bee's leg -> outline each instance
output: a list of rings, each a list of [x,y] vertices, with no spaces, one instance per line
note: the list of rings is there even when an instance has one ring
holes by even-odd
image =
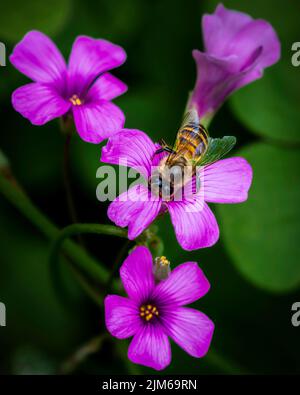
[[[168,147],[168,145],[165,141],[164,139],[160,139],[158,142],[161,147]]]
[[[175,151],[169,147],[165,146],[167,147],[163,147],[157,150],[156,151],[154,155],[162,153],[162,152],[175,153]]]
[[[153,157],[158,154],[160,154],[164,152],[166,152],[170,154],[176,152],[171,148],[170,148],[162,138],[161,140],[160,138],[159,143],[161,146],[161,148],[157,149],[154,154]]]

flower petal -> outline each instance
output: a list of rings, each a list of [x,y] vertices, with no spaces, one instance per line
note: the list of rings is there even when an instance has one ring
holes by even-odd
[[[110,138],[106,146],[102,150],[101,162],[103,162],[120,165],[131,167],[147,177],[151,174],[151,165],[153,156],[157,149],[155,145],[149,137],[142,131],[130,129],[125,129]]]
[[[141,184],[132,187],[127,191],[118,196],[110,205],[108,209],[108,218],[120,227],[128,227],[128,237],[131,241],[138,236],[149,226],[159,213],[161,206],[161,201],[150,193],[147,187]]]
[[[207,14],[203,16],[202,23],[203,36],[206,52],[212,55],[223,56],[227,55],[227,47],[232,41],[237,33],[246,25],[253,20],[251,16],[241,12],[227,9],[220,3],[213,14],[209,15]]]
[[[190,199],[180,202],[169,202],[168,207],[173,225],[174,227],[177,239],[182,248],[189,251],[201,248],[209,247],[216,243],[219,237],[219,229],[214,215],[206,203],[199,198]]]
[[[134,337],[129,347],[128,352],[128,358],[134,363],[150,367],[156,370],[161,370],[165,368],[170,364],[171,360],[171,350],[170,343],[167,336],[159,325],[153,325],[145,325]]]
[[[210,285],[202,270],[201,270],[196,262],[188,262],[178,266],[172,270],[168,278],[157,285],[153,293],[153,298],[161,303],[165,306],[170,305],[176,305],[180,306],[195,302],[202,297],[208,292]]]
[[[51,39],[44,34],[38,31],[29,31],[24,37],[15,47],[10,58],[11,63],[21,72],[36,82],[55,84],[57,89],[62,94],[65,88],[67,72],[65,60]]]
[[[200,118],[211,112],[216,111],[225,100],[227,96],[231,94],[237,87],[244,75],[243,73],[237,73],[235,64],[237,60],[237,58],[234,54],[227,58],[221,59],[199,51],[194,49],[193,56],[196,62],[197,70],[197,78],[194,90],[190,100],[190,105],[195,105],[198,111]]]
[[[205,356],[210,346],[214,330],[214,324],[206,315],[194,309],[182,307],[178,307],[168,312],[169,313],[163,317],[163,322],[166,333],[183,349],[192,356],[198,358]]]
[[[121,95],[127,91],[127,85],[120,80],[109,73],[105,73],[97,79],[88,92],[87,96],[87,100],[95,101],[104,100],[109,101]]]
[[[106,326],[109,332],[115,337],[119,339],[124,339],[133,336],[141,327],[141,322],[140,318],[138,314],[138,307],[135,302],[127,298],[115,295],[109,295],[104,299],[105,313],[105,320]]]
[[[240,70],[243,70],[251,66],[251,62],[253,62],[253,58],[252,54],[256,52],[260,48],[262,49],[254,68],[261,71],[265,68],[277,62],[280,57],[280,43],[276,33],[271,25],[267,21],[261,20],[255,20],[243,27],[238,33],[229,45],[228,51],[234,54],[238,54],[238,60],[237,64]]]
[[[15,110],[19,112],[24,117],[30,120],[33,125],[42,125],[53,119],[61,116],[67,112],[71,105],[57,94],[57,92],[49,85],[37,83],[32,83],[21,87],[14,91],[12,95],[12,104]]]
[[[76,128],[81,138],[85,141],[97,144],[106,139],[123,128],[125,120],[123,112],[114,104],[108,101],[103,101],[99,102],[89,102],[85,104],[77,106],[73,106],[73,112]]]
[[[234,157],[218,161],[204,168],[200,173],[200,180],[204,195],[204,201],[218,203],[240,203],[248,199],[248,193],[252,180],[252,169],[249,163],[244,158],[238,157]]]
[[[95,39],[85,36],[79,36],[75,41],[73,45],[69,61],[69,74],[70,80],[69,93],[80,95],[87,92],[87,90],[97,77],[103,73],[119,66],[125,62],[126,58],[126,53],[121,47],[103,39]]]
[[[154,281],[153,268],[153,260],[150,252],[145,246],[139,246],[134,249],[126,259],[122,265],[120,269],[120,274],[123,285],[127,295],[139,305],[146,301],[153,289],[155,285]]]

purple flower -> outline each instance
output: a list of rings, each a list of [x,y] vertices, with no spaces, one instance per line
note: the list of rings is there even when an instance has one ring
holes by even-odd
[[[200,116],[210,118],[232,92],[257,79],[262,77],[264,68],[272,65],[280,59],[280,43],[276,33],[270,24],[263,20],[253,20],[249,15],[239,12],[226,9],[223,5],[219,4],[214,14],[210,15],[204,15],[202,22],[203,36],[205,52],[194,50],[193,54],[197,67],[197,81],[189,102],[189,106],[196,106]]]
[[[11,63],[21,72],[34,81],[17,89],[12,96],[13,107],[34,125],[42,125],[55,118],[68,114],[72,114],[74,119],[76,128],[81,138],[85,141],[97,144],[119,130],[124,126],[124,113],[110,101],[125,92],[127,88],[125,84],[115,77],[111,75],[108,71],[121,65],[126,60],[126,53],[122,48],[105,40],[81,36],[77,37],[73,45],[68,66],[54,43],[43,33],[36,31],[31,31],[25,35],[21,42],[17,44],[10,58]]]
[[[183,306],[194,302],[205,295],[210,288],[210,284],[196,262],[188,262],[180,265],[174,269],[166,280],[156,283],[154,278],[152,257],[148,249],[140,246],[135,249],[124,262],[120,270],[121,279],[128,298],[115,295],[108,295],[105,300],[105,318],[107,328],[112,335],[119,339],[125,339],[133,336],[128,352],[128,357],[132,362],[150,367],[159,370],[166,368],[171,362],[171,349],[168,336],[189,354],[194,357],[201,358],[208,352],[214,329],[214,324],[206,315],[194,309]]]
[[[197,193],[189,192],[189,185],[185,190],[182,199],[166,201],[153,193],[146,183],[135,185],[115,199],[110,205],[108,211],[108,218],[120,227],[128,227],[128,239],[134,239],[146,229],[159,214],[167,210],[169,211],[179,244],[186,250],[192,250],[211,246],[216,243],[219,237],[219,229],[215,217],[206,202],[221,203],[237,203],[245,201],[248,196],[248,192],[252,179],[252,168],[245,159],[237,157],[217,161],[202,168],[200,174],[200,188]],[[151,167],[157,165],[157,155],[155,155],[158,146],[154,144],[146,134],[138,130],[125,129],[110,138],[107,144],[102,150],[101,160],[107,163],[130,166],[142,174],[148,181],[153,173]]]

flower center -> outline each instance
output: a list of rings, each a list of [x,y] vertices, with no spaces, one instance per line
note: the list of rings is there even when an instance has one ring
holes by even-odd
[[[75,94],[74,93],[70,99],[69,99],[72,104],[72,105],[77,106],[82,105],[83,103],[79,97]]]
[[[159,314],[157,307],[151,304],[146,304],[148,305],[142,305],[140,308],[140,317],[142,317],[145,321],[149,322],[154,316],[158,316]]]

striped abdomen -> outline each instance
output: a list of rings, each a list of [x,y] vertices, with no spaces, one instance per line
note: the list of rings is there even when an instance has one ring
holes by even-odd
[[[167,161],[170,165],[170,162],[178,162],[180,157],[182,162],[184,157],[187,163],[191,160],[198,160],[205,152],[207,148],[208,144],[208,134],[206,130],[202,125],[190,122],[179,129],[177,136],[176,142],[174,148],[175,153],[170,155]]]

